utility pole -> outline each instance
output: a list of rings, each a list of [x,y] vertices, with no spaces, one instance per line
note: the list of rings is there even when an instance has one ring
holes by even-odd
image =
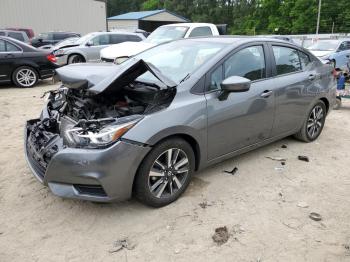
[[[335,23],[333,21],[332,26],[332,35],[334,32],[334,27]]]
[[[319,32],[320,17],[321,9],[321,0],[319,0],[318,13],[317,21],[316,36],[318,36]]]

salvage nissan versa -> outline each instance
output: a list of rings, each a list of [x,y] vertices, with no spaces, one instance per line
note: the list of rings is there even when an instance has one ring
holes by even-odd
[[[63,85],[57,90],[51,92],[39,119],[29,120],[26,125],[25,133],[26,157],[33,174],[57,196],[104,202],[128,199],[133,195],[143,203],[156,207],[164,206],[176,200],[186,189],[193,173],[210,165],[290,135],[306,142],[314,141],[321,134],[327,114],[335,101],[335,84],[330,66],[324,65],[305,49],[286,42],[272,39],[216,37],[180,40],[160,45],[141,53],[119,65],[103,63],[97,64],[75,64],[58,69],[57,73]]]

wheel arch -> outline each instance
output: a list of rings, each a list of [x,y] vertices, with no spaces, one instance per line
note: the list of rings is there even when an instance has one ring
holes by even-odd
[[[68,53],[67,62],[68,63],[70,57],[74,55],[78,55],[82,57],[84,60],[85,63],[87,60],[87,59],[83,53],[75,51],[76,52],[73,52],[69,54]]]
[[[326,106],[326,113],[328,113],[329,112],[330,104],[329,100],[325,97],[321,97],[319,100],[323,102]]]

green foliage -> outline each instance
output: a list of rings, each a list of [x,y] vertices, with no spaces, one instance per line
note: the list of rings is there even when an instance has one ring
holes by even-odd
[[[108,15],[112,16],[132,11],[162,9],[166,9],[188,18],[194,22],[208,22],[218,24],[228,24],[230,34],[298,34],[315,33],[316,29],[318,5],[318,0],[127,0],[108,0]],[[322,0],[320,28],[320,33],[330,33],[334,27],[334,32],[350,32],[350,0]]]

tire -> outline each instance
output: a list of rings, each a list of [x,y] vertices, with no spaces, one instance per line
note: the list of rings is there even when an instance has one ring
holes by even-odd
[[[330,62],[330,65],[334,68],[336,68],[336,60],[332,59]]]
[[[134,192],[137,199],[144,204],[154,207],[162,207],[167,205],[178,199],[188,186],[195,168],[195,158],[194,153],[190,145],[185,140],[178,138],[171,138],[156,145],[152,150],[145,158],[142,162],[135,177],[134,188]],[[168,159],[171,159],[170,166],[168,163]],[[171,150],[170,158],[168,158],[169,154]]]
[[[74,55],[70,55],[68,59],[68,64],[80,63],[84,63],[85,61],[85,60],[81,55],[77,54],[72,54]]]
[[[340,98],[336,98],[336,103],[333,108],[335,110],[339,110],[341,108],[342,102]]]
[[[38,81],[39,77],[37,71],[33,68],[29,66],[20,66],[22,67],[18,67],[13,73],[12,76],[12,80],[14,84],[18,87],[25,88],[30,88],[34,86]]]
[[[325,104],[321,101],[318,101],[312,108],[309,112],[300,130],[297,134],[294,135],[296,139],[306,142],[311,142],[316,140],[321,133],[323,129],[326,117],[326,113],[327,113]]]

